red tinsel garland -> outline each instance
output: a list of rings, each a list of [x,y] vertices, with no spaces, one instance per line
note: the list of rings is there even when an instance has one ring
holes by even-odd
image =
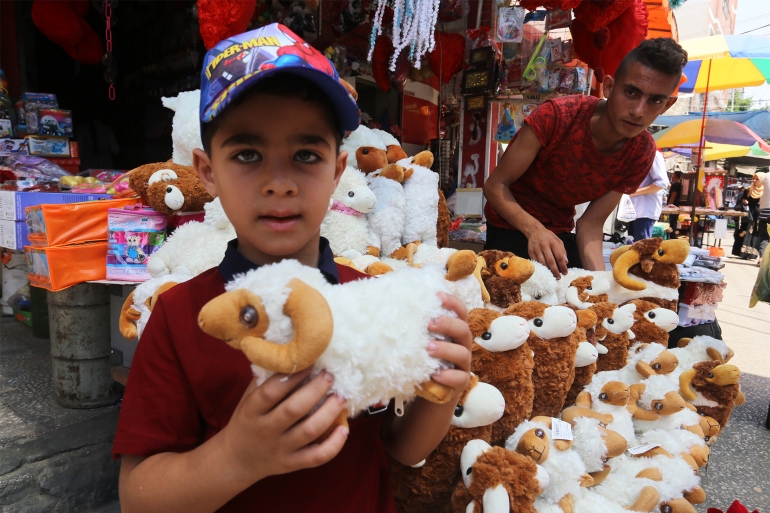
[[[212,48],[219,42],[231,36],[244,32],[247,28],[256,6],[256,0],[197,0],[197,4],[200,32],[207,50]]]

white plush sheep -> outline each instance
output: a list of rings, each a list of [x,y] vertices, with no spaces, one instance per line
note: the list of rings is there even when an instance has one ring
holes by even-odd
[[[553,306],[560,305],[557,292],[559,283],[548,268],[539,262],[532,261],[535,271],[531,277],[521,285],[522,301],[539,301]]]
[[[640,443],[644,445],[654,445],[661,448],[671,455],[683,457],[686,461],[691,459],[696,469],[707,464],[710,451],[708,446],[701,436],[685,429],[675,429],[667,430],[657,429],[643,433],[639,438]]]
[[[173,151],[172,156],[173,162],[180,165],[193,166],[192,153],[193,149],[203,149],[200,132],[199,106],[200,102],[200,90],[181,92],[175,97],[162,97],[162,104],[175,112],[172,128]]]
[[[590,271],[576,268],[568,270],[568,274],[559,280],[559,288],[557,292],[560,304],[567,301],[566,294],[570,284],[574,279],[589,275],[604,280],[609,283],[608,300],[617,304],[622,305],[632,300],[648,297],[654,297],[669,301],[678,301],[678,290],[672,288],[661,286],[645,280],[646,288],[640,291],[629,290],[621,286],[615,281],[612,271]]]
[[[636,444],[636,438],[632,416],[627,407],[628,401],[627,385],[620,383],[618,371],[606,371],[594,374],[592,382],[584,388],[584,392],[590,396],[590,409],[600,414],[607,414],[612,415],[613,421],[607,424],[607,429],[617,432],[627,441],[629,445]],[[580,396],[577,404],[582,404]],[[624,396],[623,391],[624,387],[626,391]],[[617,388],[618,392],[613,393]]]
[[[358,150],[362,148],[366,149],[370,148],[382,151],[384,159],[383,168],[387,161],[387,148],[380,138],[371,129],[361,124],[357,129],[349,134],[342,142],[340,150],[348,151],[348,157],[347,164],[352,167],[368,173],[371,170],[361,169],[358,160]]]
[[[632,399],[636,398],[633,424],[637,432],[643,432],[659,428],[657,423],[663,418],[680,412],[686,408],[684,399],[679,394],[679,384],[665,375],[654,375],[632,386]],[[637,387],[643,387],[643,391],[639,396]]]
[[[672,374],[672,378],[677,379],[686,370],[690,369],[697,363],[703,361],[721,360],[725,362],[729,361],[733,355],[733,351],[726,345],[724,341],[707,336],[696,336],[689,341],[684,347],[673,348],[669,350],[677,357],[679,364],[676,370]]]
[[[422,152],[414,157],[408,157],[396,163],[406,169],[414,172],[402,182],[406,203],[406,214],[402,240],[404,245],[415,242],[420,242],[435,246],[437,245],[437,226],[439,193],[438,195],[439,175],[424,165],[433,162],[432,154],[428,152]]]
[[[149,280],[138,285],[124,301],[119,322],[119,329],[125,338],[131,340],[140,337],[151,315],[156,295],[175,285],[189,280],[191,276],[187,274],[167,274]]]
[[[374,404],[387,403],[393,398],[405,401],[419,395],[438,402],[448,399],[450,390],[430,380],[431,375],[447,365],[428,354],[427,345],[433,335],[427,329],[431,319],[449,314],[441,305],[437,292],[447,292],[442,268],[435,266],[386,274],[375,280],[363,280],[337,285],[329,284],[318,269],[304,266],[292,259],[275,264],[266,265],[239,276],[226,285],[227,292],[205,305],[199,317],[200,329],[244,351],[251,363],[260,383],[276,372],[290,373],[312,366],[314,374],[325,369],[336,378],[330,392],[347,399],[348,414],[354,415]]]
[[[225,254],[228,242],[236,237],[235,231],[223,210],[218,198],[204,206],[205,214],[204,222],[190,222],[178,227],[163,245],[149,257],[148,270],[154,278],[170,274],[182,274],[192,277],[220,264]]]
[[[376,197],[367,185],[366,177],[358,170],[348,166],[343,173],[339,183],[332,196],[332,203],[321,225],[321,235],[329,240],[330,246],[334,255],[342,255],[345,251],[354,250],[362,254],[366,253],[368,242],[368,224],[364,216],[373,210],[377,201]]]
[[[373,210],[366,216],[369,224],[369,245],[378,249],[382,256],[390,256],[402,246],[401,241],[406,219],[406,200],[404,189],[400,183],[388,178],[371,174],[368,178],[368,185],[377,198],[377,203]]]
[[[447,285],[451,293],[463,302],[466,307],[469,311],[475,308],[483,308],[484,304],[481,279],[479,273],[475,273],[454,281],[447,281]],[[439,265],[445,268],[451,256],[458,252],[452,248],[438,248],[437,246],[423,243],[418,246],[414,256],[414,264],[419,266],[426,265]]]
[[[654,374],[667,375],[673,380],[670,374],[676,370],[678,363],[677,358],[661,344],[655,343],[638,343],[631,347],[629,351],[628,364],[619,371],[619,379],[625,383],[631,385],[640,382]]]

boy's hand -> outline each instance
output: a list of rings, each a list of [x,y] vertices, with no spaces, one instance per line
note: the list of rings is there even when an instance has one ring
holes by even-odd
[[[434,319],[428,327],[432,332],[446,336],[450,341],[431,340],[428,347],[430,355],[454,364],[455,369],[445,369],[434,375],[433,380],[438,383],[451,387],[455,390],[455,396],[459,396],[468,386],[470,375],[472,338],[467,321],[467,309],[460,300],[449,294],[439,293],[443,307],[456,313],[458,318],[444,316]]]
[[[233,463],[234,479],[245,481],[246,487],[265,477],[323,465],[335,457],[341,450],[347,438],[348,429],[339,425],[327,439],[320,443],[315,443],[333,424],[345,407],[345,403],[336,396],[329,396],[321,407],[310,416],[310,411],[322,400],[332,385],[332,377],[324,371],[305,384],[300,386],[311,373],[311,368],[293,375],[277,374],[268,379],[262,386],[256,387],[256,379],[249,385],[235,410],[229,423],[222,431],[224,447]]]

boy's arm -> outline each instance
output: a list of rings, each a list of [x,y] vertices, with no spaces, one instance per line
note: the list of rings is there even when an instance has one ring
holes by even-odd
[[[291,376],[277,374],[258,387],[255,380],[249,385],[226,428],[198,447],[186,453],[161,453],[146,458],[125,454],[121,466],[119,489],[122,513],[183,511],[190,513],[215,511],[245,489],[265,477],[322,465],[335,457],[342,448],[349,432],[346,427],[337,427],[325,441],[319,444],[313,443],[330,428],[344,408],[344,403],[332,396],[312,415],[307,415],[331,388],[331,377],[325,373],[320,374],[306,384],[295,390],[310,374],[311,368]]]
[[[616,191],[610,191],[603,196],[591,202],[584,213],[577,222],[576,229],[576,241],[584,270],[601,271],[605,269],[604,257],[602,252],[603,228],[605,221],[619,202],[622,194]]]
[[[451,423],[457,402],[469,383],[470,373],[472,337],[467,322],[467,311],[463,304],[454,296],[441,294],[444,308],[454,311],[458,318],[443,316],[431,322],[430,330],[448,337],[453,342],[432,341],[429,350],[432,356],[454,364],[455,369],[445,369],[433,377],[434,381],[454,388],[454,393],[449,401],[441,405],[418,398],[407,407],[403,417],[392,417],[390,421],[383,424],[382,436],[385,447],[392,458],[406,465],[414,465],[425,459],[438,445],[444,437]]]

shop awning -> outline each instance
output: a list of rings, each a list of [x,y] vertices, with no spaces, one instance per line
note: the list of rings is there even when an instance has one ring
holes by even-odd
[[[644,0],[648,13],[648,28],[647,39],[662,37],[669,37],[678,42],[678,30],[676,20],[672,9],[669,0]]]

